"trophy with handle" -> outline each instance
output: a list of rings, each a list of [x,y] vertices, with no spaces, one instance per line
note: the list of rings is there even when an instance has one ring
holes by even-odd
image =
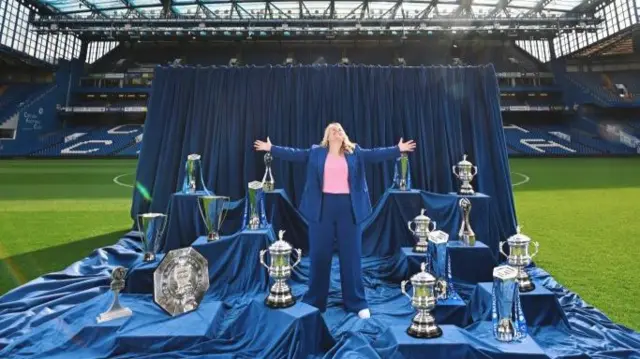
[[[428,246],[428,239],[429,233],[436,229],[436,222],[431,220],[428,216],[425,215],[425,209],[421,209],[421,213],[412,220],[407,223],[409,230],[418,241],[414,246],[414,252],[419,253],[426,253]],[[433,229],[430,228],[431,224],[433,224]],[[411,226],[414,225],[415,229]]]
[[[521,228],[519,225],[516,230],[516,234],[508,238],[506,242],[501,241],[499,244],[500,253],[506,257],[508,265],[515,267],[518,271],[517,281],[521,292],[529,292],[535,290],[535,285],[531,280],[525,269],[532,261],[532,259],[538,252],[539,246],[538,242],[531,242],[531,238],[521,233]],[[508,256],[503,250],[504,243],[507,243],[509,248],[509,252]],[[529,252],[529,247],[531,243],[533,243],[535,247],[535,252],[531,254]]]
[[[97,323],[101,323],[124,317],[128,317],[132,315],[132,309],[122,306],[119,300],[119,292],[125,288],[125,279],[127,270],[123,267],[119,266],[114,268],[111,275],[111,282],[110,287],[114,294],[112,304],[108,310],[97,317]]]
[[[417,310],[417,314],[413,317],[411,326],[407,329],[407,334],[413,337],[420,338],[434,338],[442,336],[442,329],[438,327],[431,312],[436,306],[436,299],[434,287],[436,283],[436,279],[426,271],[426,263],[421,263],[421,271],[412,276],[410,280],[413,287],[413,294],[411,297],[406,291],[407,280],[401,282],[401,292],[410,299],[412,307]]]
[[[154,261],[156,257],[155,254],[159,245],[160,240],[163,234],[167,224],[167,215],[159,213],[144,213],[137,216],[137,223],[138,231],[141,232],[142,246],[144,253],[143,261],[148,262]]]
[[[271,287],[269,295],[265,298],[265,303],[268,307],[275,308],[286,308],[294,305],[296,301],[291,292],[291,289],[286,281],[290,278],[292,269],[299,264],[302,256],[302,249],[295,249],[297,256],[296,261],[290,265],[290,257],[293,250],[290,244],[283,240],[284,230],[280,230],[278,234],[279,239],[272,244],[267,250],[260,250],[260,262],[264,267],[268,269],[269,275],[275,282]],[[264,256],[268,251],[270,258],[270,265],[266,265]]]
[[[220,239],[220,234],[221,226],[228,212],[228,205],[230,198],[226,196],[207,195],[198,197],[200,214],[205,223],[207,230],[207,237],[208,241],[214,241]]]
[[[456,165],[452,166],[452,170],[454,175],[461,181],[461,186],[459,190],[459,194],[464,195],[472,195],[475,193],[473,188],[470,183],[477,174],[477,167],[467,160],[467,156],[465,153],[462,160]]]

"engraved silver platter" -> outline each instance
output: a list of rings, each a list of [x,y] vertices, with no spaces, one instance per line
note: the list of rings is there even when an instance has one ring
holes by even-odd
[[[174,250],[168,252],[154,272],[154,302],[171,315],[174,316],[192,311],[197,309],[209,287],[208,261],[192,247],[187,247]]]

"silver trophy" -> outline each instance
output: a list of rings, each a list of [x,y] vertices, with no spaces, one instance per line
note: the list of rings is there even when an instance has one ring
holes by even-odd
[[[249,202],[248,215],[247,214],[248,220],[247,227],[251,230],[255,230],[261,228],[261,219],[264,214],[262,213],[263,207],[262,200],[263,202],[263,184],[259,181],[253,181],[248,183],[248,198]]]
[[[474,166],[471,162],[467,161],[467,155],[465,154],[462,161],[458,162],[458,164],[453,166],[452,167],[453,174],[462,182],[460,187],[459,194],[466,195],[472,195],[475,193],[470,183],[477,174],[477,166]]]
[[[207,230],[207,235],[208,241],[214,241],[220,239],[220,231],[222,223],[224,220],[228,211],[228,204],[231,198],[224,196],[208,195],[206,196],[201,196],[198,198],[200,214],[205,223]]]
[[[192,247],[185,247],[168,252],[154,272],[154,302],[168,313],[173,316],[192,311],[198,307],[209,287],[208,260]]]
[[[142,244],[142,248],[144,252],[143,260],[146,262],[154,261],[156,257],[155,254],[160,240],[168,222],[166,214],[156,213],[145,213],[137,215],[137,224],[138,230],[141,234]]]
[[[467,198],[463,198],[459,200],[459,205],[462,211],[462,221],[460,229],[458,233],[458,237],[460,241],[464,244],[468,246],[475,246],[476,239],[474,231],[471,227],[470,218],[470,213],[472,206],[471,201]]]
[[[517,327],[514,316],[514,305],[517,305],[516,300],[516,296],[518,296],[517,281],[517,277],[518,269],[507,265],[496,267],[493,271],[492,308],[492,320],[494,327],[494,335],[496,339],[502,342],[510,342],[515,339]]]
[[[447,246],[449,235],[440,230],[430,232],[428,239],[430,243],[428,247],[429,254],[428,258],[432,274],[433,274],[436,280],[435,287],[435,293],[438,299],[448,299],[450,288],[448,288],[449,268],[450,261]]]
[[[396,160],[396,164],[395,173],[396,171],[395,186],[396,188],[404,191],[409,189],[409,178],[408,167],[409,161],[407,153],[403,152],[400,157]]]
[[[436,281],[434,277],[426,271],[426,263],[421,263],[421,272],[417,273],[411,277],[411,283],[413,287],[413,294],[411,297],[406,291],[406,285],[408,281],[405,280],[401,282],[401,289],[402,293],[411,299],[411,304],[417,311],[407,332],[410,336],[420,338],[434,338],[442,336],[442,330],[437,325],[434,318],[430,312],[436,307],[436,298],[434,288]]]
[[[414,252],[421,253],[426,253],[428,245],[428,237],[430,232],[436,229],[436,222],[432,220],[424,214],[426,210],[422,208],[420,215],[416,216],[412,221],[408,221],[408,227],[414,236],[418,240],[414,247]],[[415,229],[411,227],[413,223],[415,225]],[[433,229],[429,228],[432,223],[433,225]]]
[[[123,267],[120,266],[113,269],[111,277],[112,279],[110,286],[114,294],[113,302],[108,310],[97,317],[97,323],[101,323],[120,318],[127,317],[132,315],[131,309],[122,306],[119,301],[119,292],[125,288],[125,279],[127,270]]]
[[[499,247],[500,253],[506,257],[508,265],[515,267],[518,271],[517,281],[518,281],[520,292],[529,292],[535,289],[535,285],[530,279],[525,269],[532,261],[532,259],[538,252],[539,246],[539,242],[532,242],[530,238],[520,232],[521,229],[518,225],[516,234],[508,238],[506,242],[509,248],[509,253],[508,255],[503,251],[504,241],[501,241]],[[530,243],[533,243],[535,247],[535,252],[532,254],[529,253],[529,247]]]
[[[265,192],[269,192],[274,190],[275,186],[275,181],[272,174],[271,166],[273,158],[270,152],[267,152],[264,156],[265,169],[265,173],[262,180],[263,188]]]
[[[202,175],[201,156],[198,154],[189,154],[187,158],[185,165],[185,174],[182,191],[184,193],[196,193],[198,184],[197,182],[202,180]],[[204,183],[200,183],[200,185],[204,186]]]
[[[268,269],[269,275],[275,282],[270,289],[270,293],[265,300],[265,304],[269,307],[274,308],[286,308],[294,305],[296,301],[291,292],[291,289],[286,281],[290,278],[292,269],[300,263],[301,257],[301,249],[295,249],[297,256],[296,261],[290,265],[290,257],[293,249],[289,243],[283,240],[284,230],[280,230],[278,234],[279,239],[272,244],[267,250],[260,250],[260,262],[264,267]],[[268,250],[270,258],[270,266],[266,265],[264,257]]]

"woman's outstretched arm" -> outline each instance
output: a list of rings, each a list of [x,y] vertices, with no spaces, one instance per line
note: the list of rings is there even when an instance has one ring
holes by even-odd
[[[254,148],[259,151],[271,152],[274,158],[279,158],[286,161],[297,162],[306,162],[310,153],[310,149],[300,149],[288,147],[280,146],[276,146],[271,144],[269,137],[267,137],[267,141],[265,142],[258,140],[254,141]]]
[[[389,147],[381,147],[377,148],[367,149],[360,148],[360,153],[365,162],[370,163],[374,163],[381,162],[394,159],[400,156],[402,152],[413,152],[416,146],[415,142],[411,140],[404,143],[401,137],[399,144],[395,146]]]

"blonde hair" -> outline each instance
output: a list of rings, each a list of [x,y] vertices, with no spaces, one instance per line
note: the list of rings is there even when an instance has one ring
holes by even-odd
[[[344,139],[341,147],[342,151],[347,153],[352,154],[355,148],[356,144],[350,141],[348,136],[340,124],[336,122],[329,124],[325,129],[323,138],[320,144],[320,146],[329,148],[329,141],[330,129],[333,127],[338,127],[343,130],[344,134]]]

